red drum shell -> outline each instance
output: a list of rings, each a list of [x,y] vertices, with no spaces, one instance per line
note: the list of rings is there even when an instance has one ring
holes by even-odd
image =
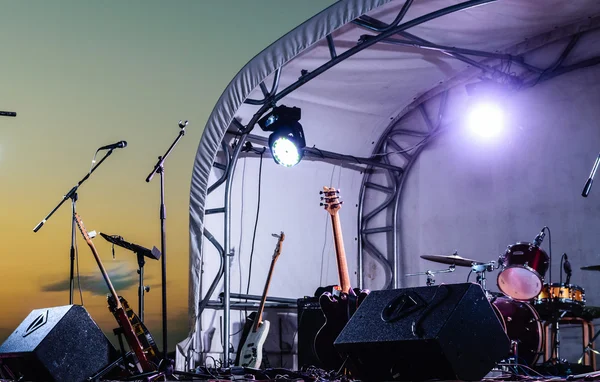
[[[542,290],[545,273],[548,269],[549,265],[549,257],[544,250],[530,243],[517,243],[508,247],[506,252],[501,259],[502,263],[501,270],[498,275],[497,284],[500,290],[505,294],[519,301],[528,301],[537,297]]]
[[[517,345],[519,362],[530,366],[535,364],[543,350],[543,329],[539,315],[531,305],[525,302],[516,301],[506,297],[496,297],[492,299],[492,305],[500,314],[502,318],[500,321],[504,324],[506,333],[511,341],[516,341]],[[511,356],[509,348],[509,354],[507,354],[507,359]]]

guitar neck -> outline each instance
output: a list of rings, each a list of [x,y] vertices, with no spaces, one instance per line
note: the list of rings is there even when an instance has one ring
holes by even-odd
[[[121,309],[122,307],[119,297],[111,282],[107,272],[93,243],[91,240],[86,240],[89,246],[90,247],[98,265],[102,275],[107,285],[112,296],[115,300],[117,309]]]
[[[253,332],[257,331],[262,321],[263,313],[270,284],[276,260],[277,259],[273,259],[271,263],[269,271],[260,303],[257,316],[255,321],[253,325]]]
[[[351,288],[350,280],[344,246],[341,225],[339,217],[339,214],[336,213],[331,215],[333,231],[333,236],[336,252],[337,263],[338,267],[339,279],[340,285],[342,292],[348,292]]]

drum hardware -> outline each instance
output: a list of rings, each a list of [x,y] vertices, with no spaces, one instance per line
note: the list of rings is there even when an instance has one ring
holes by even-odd
[[[596,354],[600,355],[600,352],[594,349],[593,348],[594,341],[600,336],[600,330],[598,330],[590,341],[586,346],[583,351],[583,352],[579,360],[578,359],[578,364],[582,364],[586,353],[590,352],[590,351]],[[600,376],[600,371],[599,373],[594,376]]]
[[[435,285],[435,276],[433,275],[440,273],[450,273],[455,271],[455,264],[451,264],[448,269],[438,270],[428,270],[424,272],[421,272],[409,274],[405,274],[406,277],[410,276],[414,276],[425,275],[427,276],[426,286],[431,286]]]
[[[486,286],[486,281],[485,272],[490,272],[494,270],[496,263],[495,261],[492,261],[488,263],[474,263],[471,267],[471,272],[475,272],[477,274],[476,281],[482,288],[485,293],[489,296]]]
[[[559,364],[564,363],[562,364],[569,363],[564,359],[560,359],[560,327],[559,323],[562,318],[569,312],[566,311],[562,311],[559,317],[556,318],[551,321],[552,325],[551,335],[553,343],[552,344],[552,348],[551,359],[545,360],[544,364]]]
[[[543,330],[540,318],[537,312],[529,303],[514,300],[509,297],[501,296],[492,299],[491,303],[497,316],[504,328],[511,342],[511,349],[507,349],[507,362],[513,362],[517,365],[524,365],[531,366],[535,365],[539,357],[542,353],[543,345]]]
[[[600,271],[600,265],[593,265],[591,266],[587,266],[579,268],[582,270],[593,271]]]
[[[452,255],[448,256],[440,255],[425,255],[419,256],[423,259],[439,263],[452,265],[459,266],[470,267],[474,264],[481,264],[483,263],[470,259],[464,258],[458,255],[456,250]]]

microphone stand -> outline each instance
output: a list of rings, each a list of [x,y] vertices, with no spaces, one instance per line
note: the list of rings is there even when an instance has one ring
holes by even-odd
[[[584,186],[584,188],[582,192],[582,196],[585,197],[589,195],[592,185],[595,174],[600,164],[600,154],[599,154],[595,161],[589,177]]]
[[[146,179],[146,182],[150,182],[156,173],[160,174],[160,215],[161,233],[162,273],[162,312],[163,356],[163,366],[167,374],[172,375],[171,364],[167,356],[168,347],[167,338],[167,306],[166,283],[166,226],[165,222],[166,218],[165,195],[164,182],[164,162],[180,139],[183,137],[188,121],[183,122],[179,120],[180,133],[164,155],[158,157],[158,161],[151,172]]]
[[[91,175],[112,153],[114,149],[110,149],[100,161],[69,191],[65,194],[63,198],[55,208],[39,223],[34,227],[33,232],[37,233],[47,221],[61,206],[67,199],[71,199],[71,208],[72,212],[71,223],[71,236],[70,259],[70,272],[69,281],[70,285],[69,300],[69,305],[73,305],[74,283],[74,268],[75,252],[76,222],[75,218],[76,210],[76,203],[78,199],[78,195],[77,193],[78,189]]]

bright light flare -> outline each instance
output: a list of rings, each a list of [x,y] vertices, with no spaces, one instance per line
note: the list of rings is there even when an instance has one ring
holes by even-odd
[[[273,142],[272,147],[272,153],[276,162],[286,167],[291,167],[297,164],[301,160],[301,156],[298,148],[295,143],[286,137],[279,137]]]
[[[492,103],[480,103],[472,106],[467,119],[467,126],[474,132],[482,137],[489,138],[499,135],[504,128],[504,113],[500,107]]]

